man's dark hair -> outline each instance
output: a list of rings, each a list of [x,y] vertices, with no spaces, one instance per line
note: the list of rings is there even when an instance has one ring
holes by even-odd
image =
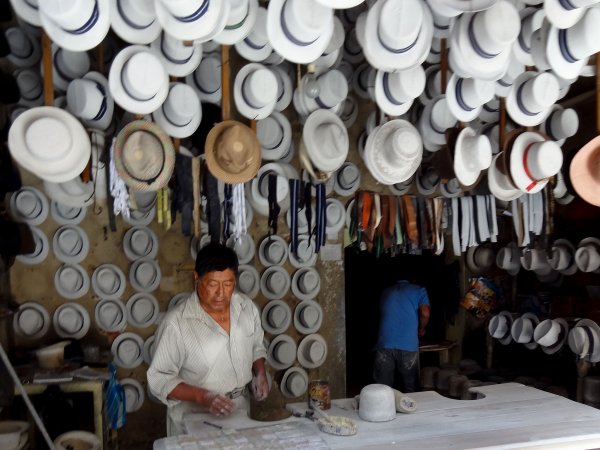
[[[195,263],[195,270],[199,278],[200,278],[207,273],[214,271],[223,271],[231,268],[237,277],[239,263],[237,255],[234,250],[222,244],[215,242],[211,242],[198,251]]]

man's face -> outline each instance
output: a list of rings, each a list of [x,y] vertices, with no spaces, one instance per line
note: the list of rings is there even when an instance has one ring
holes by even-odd
[[[208,313],[218,313],[228,311],[230,301],[235,287],[235,275],[232,269],[225,269],[227,270],[210,272],[199,278],[195,273],[196,289],[201,305]]]

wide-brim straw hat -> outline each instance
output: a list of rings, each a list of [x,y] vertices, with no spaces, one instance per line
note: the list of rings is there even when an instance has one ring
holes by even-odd
[[[86,52],[72,51],[61,47],[54,42],[52,45],[52,76],[54,88],[60,92],[66,92],[68,88],[69,83],[75,79],[81,78],[91,70],[91,60],[89,54]],[[43,65],[42,67],[42,75],[43,73]]]
[[[239,264],[249,264],[255,256],[256,249],[256,245],[253,238],[250,234],[246,233],[241,235],[237,240],[234,234],[227,240],[226,245],[231,248],[235,251],[238,258]]]
[[[86,294],[89,290],[90,284],[89,276],[86,270],[79,264],[64,264],[59,267],[54,276],[54,285],[57,292],[64,298],[72,300],[80,298]]]
[[[129,281],[131,285],[136,291],[146,293],[156,290],[160,284],[161,278],[161,270],[157,261],[149,258],[140,258],[131,263],[129,274]]]
[[[243,116],[251,120],[255,120],[264,119],[272,113],[276,106],[278,85],[276,76],[270,69],[259,63],[248,63],[241,68],[236,75],[233,88],[234,100],[238,112]]]
[[[74,80],[69,83],[66,96],[67,102],[67,109],[73,114],[81,120],[86,127],[101,130],[106,130],[113,124],[114,100],[111,95],[106,77],[100,73],[92,71],[87,73],[80,79]],[[95,99],[95,103],[91,101]]]
[[[13,317],[13,329],[18,336],[28,339],[38,339],[44,336],[47,332],[51,323],[48,311],[43,305],[35,302],[27,302],[20,305],[18,310]]]
[[[145,0],[110,0],[111,12],[110,18],[112,30],[123,40],[131,44],[149,44],[155,40],[161,33],[161,25],[156,16],[154,2],[149,2]]]
[[[289,106],[292,101],[293,93],[293,88],[291,78],[289,71],[284,68],[284,65],[278,65],[274,66],[270,66],[271,71],[276,77],[278,85],[277,90],[277,99],[274,110],[282,112]]]
[[[90,319],[88,311],[80,304],[75,302],[61,304],[55,311],[53,317],[53,323],[54,329],[57,335],[62,338],[81,339],[86,335],[90,327]]]
[[[343,197],[351,196],[359,189],[361,182],[361,175],[358,166],[352,162],[346,161],[337,171],[334,177],[334,191],[339,195]]]
[[[480,273],[490,269],[493,265],[495,261],[495,256],[492,248],[486,245],[478,245],[467,248],[466,263],[470,271],[474,273]]]
[[[593,237],[588,237],[581,240],[578,245],[575,254],[575,262],[578,269],[583,272],[596,272],[600,267],[600,239]]]
[[[474,79],[466,79],[453,74],[449,80],[446,89],[446,96],[448,107],[457,120],[464,122],[470,122],[479,117],[485,103],[493,99],[494,93],[493,83],[489,81]],[[468,101],[465,97],[469,98]]]
[[[581,198],[592,205],[600,206],[600,175],[598,174],[596,162],[600,157],[600,135],[587,143],[576,153],[571,162],[569,170],[570,179],[574,189]]]
[[[158,253],[158,239],[155,233],[150,228],[142,226],[138,226],[128,229],[123,238],[123,249],[127,258],[131,261],[144,257],[154,259]]]
[[[257,9],[255,22],[252,30],[250,30],[248,34],[241,39],[236,41],[234,45],[238,54],[247,60],[253,62],[261,62],[271,55],[273,49],[269,42],[266,29],[267,9],[261,6],[260,5]]]
[[[27,265],[31,265],[38,264],[44,261],[47,257],[49,253],[50,246],[46,235],[43,231],[36,227],[31,227],[30,227],[35,245],[35,249],[32,253],[16,255],[16,260],[22,263]]]
[[[119,298],[103,298],[96,304],[95,311],[95,321],[97,326],[101,329],[110,332],[118,332],[123,330],[127,324],[127,312],[125,304]]]
[[[501,248],[496,255],[496,265],[500,268],[504,270],[511,275],[515,275],[519,272],[521,267],[520,258],[520,252],[515,242],[510,242],[509,244]]]
[[[284,374],[281,381],[280,388],[282,395],[287,398],[297,398],[303,396],[307,391],[309,382],[307,373],[303,368],[294,366],[295,367],[289,367]]]
[[[131,296],[127,302],[126,306],[127,312],[127,320],[130,325],[137,328],[145,328],[154,324],[158,319],[160,311],[160,307],[156,298],[152,295],[148,293],[138,293]]]
[[[322,335],[316,333],[305,336],[298,346],[297,356],[298,360],[303,367],[309,369],[313,369],[319,367],[326,361],[328,351],[327,344]]]
[[[200,42],[205,42],[210,40],[225,28],[229,12],[229,2],[213,2],[207,1],[203,2],[198,6],[199,2],[192,0],[173,2],[170,0],[155,0],[155,5],[157,17],[164,31],[179,39],[186,41],[196,40]]]
[[[14,221],[26,223],[29,225],[36,226],[42,224],[47,219],[49,212],[49,205],[46,196],[39,190],[31,186],[24,186],[20,189],[12,193],[9,200],[9,207],[10,215]]]
[[[592,2],[583,2],[565,3],[558,0],[544,0],[543,5],[543,10],[547,19],[552,26],[558,29],[567,29],[575,25],[583,16]],[[587,6],[581,6],[577,3],[582,3]]]
[[[273,369],[280,370],[286,369],[292,365],[296,359],[297,345],[291,336],[284,334],[279,334],[269,344],[267,351],[267,362]]]
[[[143,356],[142,351],[144,342],[142,338],[137,334],[130,332],[126,332],[118,335],[113,342],[111,346],[111,352],[113,355],[115,364],[119,367],[126,369],[132,369],[139,366],[143,361]]]
[[[299,333],[306,335],[318,332],[321,327],[323,319],[323,311],[320,304],[313,300],[304,300],[297,304],[294,313],[294,326]]]
[[[551,72],[545,72],[525,71],[515,79],[506,99],[506,109],[511,118],[517,123],[524,126],[536,126],[543,122],[552,110],[552,106],[558,98],[559,94],[559,86],[557,78]],[[524,94],[524,85],[529,82],[533,84],[535,77],[545,77],[540,83],[545,84],[544,89],[537,89],[537,92],[544,92],[544,98],[538,99],[543,101],[545,105],[540,106],[540,109],[536,111],[531,111],[531,106],[527,104]]]
[[[53,247],[54,253],[57,259],[65,263],[76,264],[81,262],[87,257],[90,246],[88,235],[81,227],[73,225],[65,225],[57,229],[53,237]]]
[[[290,276],[287,270],[281,266],[270,266],[261,274],[260,285],[261,291],[265,298],[272,300],[284,298],[287,294],[290,288],[291,283]]]
[[[262,311],[261,316],[262,325],[265,331],[274,335],[285,333],[292,321],[292,313],[288,304],[282,300],[272,300],[265,305]]]

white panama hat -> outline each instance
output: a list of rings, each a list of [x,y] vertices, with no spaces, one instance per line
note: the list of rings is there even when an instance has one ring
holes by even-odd
[[[303,396],[307,391],[309,382],[307,373],[303,368],[294,366],[287,369],[282,378],[280,388],[282,395],[286,398],[297,398]]]
[[[148,365],[150,365],[152,361],[156,348],[156,342],[155,337],[156,339],[155,333],[144,340],[144,345],[142,350],[144,362]]]
[[[527,247],[522,250],[521,263],[522,267],[526,270],[535,272],[539,276],[546,277],[553,271],[548,261],[548,256],[545,249],[535,248],[527,248]]]
[[[565,205],[571,203],[575,198],[570,192],[567,188],[564,178],[561,172],[558,172],[556,180],[556,184],[552,192],[555,200],[558,204]]]
[[[320,109],[311,113],[307,119],[303,128],[302,135],[302,141],[305,147],[306,153],[311,164],[321,171],[330,173],[336,171],[343,163],[348,155],[349,145],[348,132],[340,118],[332,112],[324,109]]]
[[[261,319],[264,330],[273,335],[281,334],[286,332],[290,325],[292,320],[292,313],[288,304],[282,300],[272,300],[266,304],[262,310]]]
[[[327,344],[322,335],[315,333],[305,336],[298,346],[297,356],[298,360],[303,367],[309,369],[317,368],[323,364],[327,357]]]
[[[466,256],[466,264],[470,271],[474,273],[481,273],[490,269],[493,265],[495,261],[495,256],[492,248],[486,245],[477,245],[468,248]]]
[[[328,239],[336,240],[338,239],[340,230],[344,227],[345,221],[345,207],[337,198],[328,198],[326,201],[326,234]]]
[[[521,17],[521,29],[518,36],[513,45],[513,53],[516,59],[522,64],[526,66],[535,66],[531,49],[533,33],[541,27],[545,17],[544,10],[531,7],[524,7],[519,13]]]
[[[511,330],[513,321],[512,314],[507,311],[502,311],[492,317],[488,325],[488,331],[491,336],[499,341],[503,345],[508,345],[512,340]]]
[[[233,45],[247,37],[254,27],[257,19],[257,15],[259,7],[258,0],[229,0],[230,8],[227,22],[224,29],[218,34],[213,37],[213,41],[223,45]]]
[[[559,95],[559,86],[557,78],[551,73],[547,72],[540,73],[532,71],[528,71],[523,73],[515,80],[507,98],[506,107],[508,113],[513,120],[519,124],[525,126],[532,126],[539,125],[549,114]]]
[[[252,28],[246,36],[234,43],[237,53],[247,60],[253,62],[263,62],[266,58],[270,56],[273,50],[269,42],[266,28],[267,14],[267,9],[261,6],[257,9],[255,22]]]
[[[239,239],[235,240],[235,236],[231,236],[227,241],[227,245],[235,251],[237,255],[240,264],[247,264],[251,262],[255,255],[255,242],[250,234],[242,234]]]
[[[418,121],[418,128],[423,139],[424,148],[430,151],[437,151],[440,147],[446,143],[445,138],[445,130],[453,127],[456,123],[456,119],[450,111],[445,95],[442,94],[431,100],[425,107]]]
[[[117,366],[126,369],[132,369],[138,367],[143,361],[143,356],[142,351],[144,340],[137,334],[130,332],[126,332],[118,335],[113,342],[111,346],[111,352],[113,355],[114,361]]]
[[[64,298],[72,300],[80,298],[89,292],[90,280],[87,272],[80,264],[63,264],[57,270],[54,277],[54,285],[57,292]]]
[[[525,194],[512,183],[505,161],[504,154],[505,153],[501,152],[493,157],[491,165],[487,172],[488,180],[488,186],[492,194],[498,199],[504,201],[510,201],[516,199]]]
[[[277,79],[271,70],[259,63],[248,63],[240,69],[236,75],[234,82],[234,102],[239,113],[243,116],[251,120],[263,119],[273,112],[277,99]]]
[[[11,5],[16,15],[21,19],[27,23],[38,27],[41,26],[41,22],[39,14],[39,6],[38,4],[39,0],[10,0]]]
[[[378,106],[387,114],[391,116],[400,116],[406,113],[412,105],[413,100],[421,95],[425,87],[425,70],[420,65],[398,72],[391,73],[380,70],[377,71],[375,83],[375,99]]]
[[[70,83],[76,79],[81,78],[89,72],[91,67],[91,61],[88,52],[73,51],[59,47],[56,43],[52,43],[52,75],[54,88],[59,92],[66,92]]]
[[[181,40],[174,37],[163,31],[152,43],[151,47],[161,58],[161,60],[168,74],[174,77],[184,77],[192,73],[198,66],[202,58],[202,44],[196,43],[188,46]]]
[[[575,353],[579,358],[584,358],[593,363],[600,361],[600,328],[595,321],[588,319],[580,319],[570,331],[568,337],[568,344],[573,353]]]
[[[129,274],[129,280],[132,287],[137,291],[146,293],[151,292],[157,289],[161,280],[161,270],[157,261],[149,258],[140,258],[131,263]]]
[[[282,237],[277,235],[269,235],[260,242],[258,252],[260,261],[263,266],[268,267],[276,265],[283,265],[288,257],[288,245]]]
[[[286,269],[280,266],[270,266],[262,273],[260,283],[261,292],[266,298],[271,300],[283,298],[288,293],[291,283],[289,274]]]
[[[131,296],[127,302],[126,306],[127,312],[127,320],[130,325],[137,328],[146,328],[156,323],[158,319],[160,311],[159,303],[153,295],[148,293],[136,293]]]
[[[186,41],[196,40],[200,42],[205,42],[210,40],[224,29],[228,18],[230,6],[229,1],[191,0],[183,0],[175,2],[168,0],[155,0],[156,15],[164,31],[177,38]]]
[[[583,272],[596,272],[600,267],[600,239],[593,237],[588,237],[579,242],[575,255],[575,261],[578,269]]]
[[[459,134],[455,144],[454,165],[454,173],[462,185],[467,186],[471,186],[476,183],[482,171],[488,168],[492,161],[492,152],[489,139],[484,135],[479,135],[471,127],[465,127]]]
[[[88,311],[80,304],[75,302],[61,304],[55,311],[53,317],[53,323],[54,329],[57,335],[62,338],[81,339],[86,335],[90,327],[90,319]]]
[[[78,430],[68,431],[59,435],[54,441],[54,445],[57,450],[63,450],[71,448],[95,450],[101,450],[101,445],[100,440],[93,432]]]
[[[99,266],[93,272],[91,281],[93,290],[98,297],[102,299],[117,299],[121,297],[125,291],[126,285],[125,273],[115,264],[107,263]]]
[[[150,228],[142,226],[136,226],[131,228],[124,234],[123,241],[123,247],[125,254],[130,261],[134,261],[140,258],[149,258],[154,259],[158,253],[158,239],[155,233]]]
[[[302,267],[295,271],[291,283],[292,292],[297,299],[302,300],[314,300],[319,294],[321,286],[321,279],[318,271],[313,267]]]
[[[39,190],[31,186],[24,186],[20,189],[12,193],[9,200],[9,208],[11,217],[18,222],[23,222],[35,226],[42,224],[48,216],[49,210],[49,205],[46,196]]]
[[[347,9],[352,8],[359,5],[366,0],[315,0],[319,3],[329,8],[336,9]]]
[[[197,69],[186,77],[186,83],[191,86],[196,90],[201,101],[216,104],[220,103],[222,94],[221,79],[221,65],[220,58],[214,55],[207,55],[201,60]]]
[[[371,70],[375,70],[366,62],[359,65],[353,72],[351,80],[351,85],[353,90],[355,94],[364,99],[370,99],[369,90],[369,75]]]
[[[317,258],[316,247],[314,241],[306,234],[298,236],[298,246],[295,253],[292,251],[290,242],[289,260],[291,265],[296,268],[315,266]]]
[[[428,6],[423,2],[416,0],[377,0],[369,10],[365,21],[357,20],[357,36],[361,39],[362,28],[364,25],[364,41],[363,50],[366,58],[372,66],[378,69],[390,71],[407,69],[421,64],[426,58],[430,50],[433,33],[433,19]]]
[[[446,90],[446,96],[448,107],[457,120],[464,122],[469,122],[479,117],[483,105],[494,98],[494,85],[491,81],[487,81],[474,78],[463,78],[459,77],[454,73],[450,78]]]
[[[34,302],[27,302],[20,305],[18,310],[13,317],[13,329],[18,336],[28,339],[38,339],[43,337],[47,332],[51,324],[49,315],[47,309],[41,304]]]
[[[63,48],[74,51],[86,51],[95,47],[103,41],[110,29],[110,13],[109,0],[43,0],[38,3],[41,23],[45,31],[53,41]]]
[[[579,127],[579,118],[577,112],[571,108],[564,109],[561,105],[556,104],[552,106],[552,111],[540,126],[539,129],[559,145],[562,146],[566,139],[575,135]]]
[[[260,276],[258,272],[254,266],[246,264],[240,264],[238,268],[238,273],[237,282],[236,286],[238,290],[246,295],[252,299],[254,299],[258,293],[260,288]]]
[[[345,197],[352,195],[359,189],[361,182],[361,175],[358,166],[352,162],[346,161],[337,171],[334,178],[334,191],[339,195]]]
[[[336,16],[334,16],[334,31],[330,40],[322,55],[317,58],[314,63],[315,71],[318,74],[338,65],[343,55],[342,49],[345,38],[345,33],[343,25],[340,19]]]
[[[282,159],[288,151],[292,142],[292,130],[291,125],[287,117],[277,111],[273,111],[268,117],[257,121],[256,128],[256,135],[261,144],[261,152],[263,160],[272,161],[276,161]]]
[[[317,76],[316,79],[317,91],[313,99],[306,88],[306,83],[312,75],[306,74],[303,78],[298,88],[294,93],[294,105],[299,114],[303,115],[307,115],[316,110],[320,109],[327,109],[338,114],[341,112],[342,106],[344,101],[348,95],[348,87],[347,80],[343,73],[335,69],[330,69]]]
[[[30,107],[42,106],[44,102],[43,97],[43,81],[38,71],[31,68],[24,68],[15,72],[15,77],[20,96],[18,103],[25,106]]]
[[[31,265],[38,264],[42,262],[47,258],[49,251],[50,246],[46,235],[43,231],[36,227],[30,226],[31,231],[34,239],[35,245],[35,249],[32,253],[28,254],[16,255],[16,260],[22,263],[27,265]]]
[[[354,96],[348,95],[344,101],[342,106],[338,114],[344,123],[345,127],[349,129],[355,124],[357,117],[358,119],[359,106],[358,102]]]
[[[296,359],[297,346],[292,337],[286,334],[279,334],[269,344],[267,351],[267,362],[273,369],[280,370],[286,369],[292,365]]]
[[[169,81],[167,72],[158,54],[147,46],[137,45],[130,45],[119,52],[112,62],[109,74],[109,87],[115,102],[127,111],[137,114],[148,114],[158,109],[167,97],[169,89]]]
[[[279,213],[284,214],[289,208],[289,176],[282,163],[271,162],[264,165],[260,168],[256,176],[245,185],[247,199],[255,212],[264,216],[268,216],[269,212],[268,193],[268,186],[269,176],[273,175],[276,176],[276,200],[281,209]]]
[[[562,318],[558,318],[554,319],[547,319],[539,323],[534,330],[534,339],[541,347],[544,353],[549,354],[553,354],[561,350],[568,337],[569,326],[566,320]]]
[[[185,302],[192,294],[191,292],[182,292],[175,294],[170,300],[167,309],[169,311],[170,311],[177,307],[181,304],[184,304]]]
[[[559,29],[566,29],[574,26],[589,10],[593,9],[592,7],[598,3],[598,0],[572,0],[567,2],[556,0],[544,0],[543,10],[549,22],[555,27]]]
[[[198,95],[192,87],[186,84],[179,82],[171,82],[166,100],[157,110],[152,113],[154,121],[163,128],[166,133],[175,138],[185,138],[191,136],[196,130],[200,124],[202,117],[202,112],[201,103]]]
[[[539,323],[539,318],[535,315],[531,313],[525,313],[513,321],[511,329],[511,335],[514,341],[526,345],[524,346],[530,350],[535,349],[538,345],[533,336],[535,328]]]
[[[135,379],[131,378],[120,378],[119,383],[123,388],[124,393],[125,397],[125,404],[127,414],[138,411],[142,406],[145,400],[145,391],[140,382]]]
[[[72,264],[76,264],[81,262],[87,257],[90,246],[89,239],[86,232],[80,227],[75,225],[65,225],[57,229],[53,237],[53,247],[54,253],[57,259],[62,262]]]
[[[292,101],[293,91],[291,78],[289,72],[281,65],[277,66],[270,66],[272,73],[276,76],[277,82],[277,100],[275,106],[275,110],[280,111],[284,111]]]
[[[509,244],[504,247],[500,248],[496,256],[496,265],[500,268],[504,270],[511,275],[515,275],[519,272],[521,267],[520,258],[520,252],[518,247],[514,242],[510,242]]]
[[[441,89],[441,72],[439,64],[432,64],[425,69],[425,85],[423,91],[419,97],[419,99],[423,106],[425,106],[429,103],[435,98],[442,94]],[[448,70],[447,74],[448,80],[452,76],[452,72]]]
[[[48,181],[44,181],[44,189],[51,201],[71,208],[85,208],[93,203],[95,198],[94,183],[89,182],[87,183],[83,182],[79,176],[70,180],[59,183]]]
[[[268,4],[267,25],[267,32],[271,45],[277,53],[293,63],[306,64],[313,62],[322,54],[329,43],[334,29],[333,10],[322,5],[314,0],[273,0]]]
[[[127,312],[125,304],[119,298],[103,298],[96,304],[95,311],[95,321],[97,326],[101,329],[110,332],[118,332],[123,330],[127,324]]]
[[[161,32],[161,25],[156,16],[154,1],[140,0],[110,0],[111,14],[111,28],[121,39],[131,44],[148,44],[155,40]]]
[[[299,333],[306,335],[318,332],[321,327],[323,319],[323,311],[320,304],[313,300],[304,300],[297,304],[294,313],[294,326]]]
[[[86,127],[101,130],[106,130],[112,125],[114,109],[114,101],[110,93],[108,85],[108,79],[98,72],[89,72],[81,78],[73,80],[69,84],[66,97],[67,103],[67,110],[80,119]]]
[[[33,66],[40,62],[41,54],[41,46],[39,41],[33,36],[28,33],[21,27],[12,27],[7,29],[4,33],[10,52],[6,57],[12,63],[16,66],[23,68]]]

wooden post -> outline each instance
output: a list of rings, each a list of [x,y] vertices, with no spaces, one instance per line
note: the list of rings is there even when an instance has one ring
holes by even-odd
[[[447,83],[448,61],[448,53],[446,43],[446,39],[442,38],[440,41],[440,59],[441,57],[440,68],[441,75],[440,77],[441,89],[441,93],[445,95]]]
[[[44,106],[54,106],[53,78],[52,76],[53,72],[52,55],[52,43],[45,31],[42,31],[42,46],[43,58],[42,56],[44,78],[43,82],[44,90]]]
[[[503,151],[505,140],[506,119],[506,115],[505,98],[500,96],[499,101],[499,136],[498,141],[499,147],[499,151]]]
[[[222,91],[222,99],[221,103],[222,113],[222,117],[223,121],[230,120],[231,116],[230,101],[231,97],[230,88],[230,75],[229,52],[229,46],[223,45],[221,48],[221,69]]]

